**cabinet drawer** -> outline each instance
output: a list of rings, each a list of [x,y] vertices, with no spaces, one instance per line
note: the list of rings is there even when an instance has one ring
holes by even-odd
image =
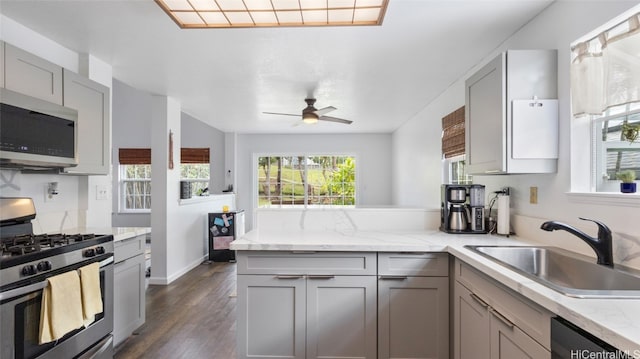
[[[237,268],[238,274],[294,274],[298,275],[309,274],[348,275],[376,275],[376,253],[350,252],[288,252],[266,251],[237,251]]]
[[[550,349],[550,320],[552,313],[525,298],[519,294],[503,286],[462,261],[456,260],[455,269],[456,280],[466,287],[510,321],[547,349]]]
[[[141,235],[132,238],[120,241],[114,242],[114,262],[118,263],[127,259],[144,253],[145,247],[145,235]]]
[[[396,275],[419,276],[440,276],[444,277],[448,276],[448,253],[418,253],[403,252],[399,253],[378,253],[378,275]]]

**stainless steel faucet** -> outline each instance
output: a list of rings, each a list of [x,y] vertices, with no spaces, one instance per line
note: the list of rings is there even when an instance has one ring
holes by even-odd
[[[613,267],[613,261],[612,238],[611,230],[603,223],[595,220],[579,217],[579,219],[593,222],[598,225],[598,237],[594,238],[571,226],[566,224],[554,221],[548,221],[543,223],[540,228],[546,231],[564,230],[578,237],[586,242],[596,252],[597,258],[597,264]]]

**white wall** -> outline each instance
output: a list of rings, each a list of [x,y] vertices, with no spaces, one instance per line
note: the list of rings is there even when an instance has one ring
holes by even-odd
[[[637,218],[638,204],[600,204],[576,202],[566,193],[571,189],[570,177],[571,119],[569,105],[569,85],[570,43],[635,5],[638,1],[557,1],[498,48],[479,61],[477,65],[447,89],[421,112],[393,134],[394,162],[393,180],[394,205],[415,205],[431,208],[439,206],[440,166],[440,142],[441,118],[464,104],[464,80],[499,53],[508,49],[558,49],[558,85],[560,116],[560,149],[557,174],[542,175],[474,176],[474,182],[487,185],[487,193],[505,186],[512,187],[512,224],[517,234],[531,239],[544,241],[591,255],[592,251],[580,240],[562,232],[546,233],[538,228],[545,219],[565,221],[595,235],[597,227],[579,222],[578,216],[603,220],[614,232],[615,261],[639,267],[640,263],[634,256],[640,253],[640,234],[632,218]],[[538,204],[528,204],[529,186],[538,186]],[[584,148],[584,156],[589,156],[589,148]]]
[[[182,113],[181,130],[181,137],[182,147],[210,148],[210,175],[209,194],[220,194],[225,187],[225,133],[214,128],[194,118],[187,114]]]
[[[327,155],[336,154],[354,155],[356,159],[356,205],[360,207],[387,206],[392,205],[391,190],[391,172],[389,165],[392,159],[391,152],[391,134],[370,134],[340,135],[335,134],[309,135],[274,135],[240,134],[237,138],[236,177],[237,183],[234,184],[234,190],[237,194],[237,208],[246,210],[246,225],[247,231],[255,227],[253,212],[256,190],[254,186],[254,179],[258,164],[254,162],[254,155],[269,154],[323,154]]]

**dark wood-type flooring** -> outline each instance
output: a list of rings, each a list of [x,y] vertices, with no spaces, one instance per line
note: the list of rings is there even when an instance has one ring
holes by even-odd
[[[115,359],[144,358],[207,358],[230,359],[235,358],[236,302],[235,292],[236,288],[236,263],[203,263],[167,286],[149,286],[146,293],[146,323],[124,342],[116,348]]]

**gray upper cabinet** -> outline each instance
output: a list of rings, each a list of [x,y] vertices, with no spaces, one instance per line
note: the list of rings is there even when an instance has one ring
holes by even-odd
[[[63,88],[62,67],[52,63],[23,50],[6,43],[4,45],[4,87],[11,90],[61,105],[63,104]]]
[[[104,175],[109,173],[111,164],[110,117],[110,93],[109,88],[80,75],[65,69],[64,74],[64,106],[78,110],[77,150],[78,154],[78,166],[64,169],[66,173],[78,174]]]
[[[2,41],[0,41],[0,87],[5,88],[5,77],[4,73],[5,65],[5,43]]]
[[[513,50],[501,54],[467,79],[465,86],[465,147],[467,168],[471,174],[543,173],[552,173],[557,171],[558,143],[557,71],[557,50]]]

